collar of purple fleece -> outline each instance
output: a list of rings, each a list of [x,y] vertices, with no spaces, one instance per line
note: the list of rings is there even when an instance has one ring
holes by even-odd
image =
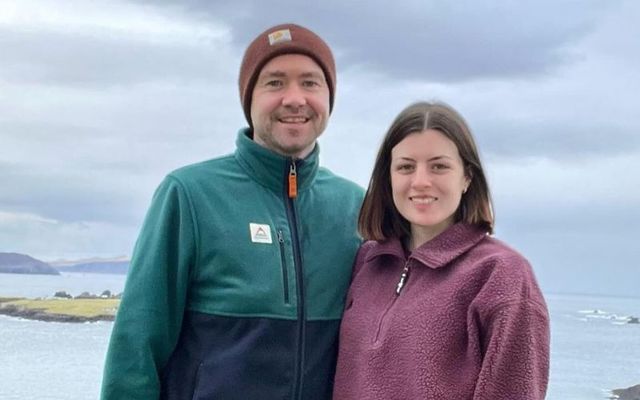
[[[406,259],[414,259],[428,267],[433,268],[439,268],[445,266],[455,259],[469,250],[482,240],[488,235],[487,231],[477,226],[462,223],[458,223],[453,225],[431,240],[417,248],[407,256],[403,247],[400,239],[396,238],[386,240],[378,243],[379,244],[369,251],[365,259],[367,262],[377,257],[384,256],[391,256]]]

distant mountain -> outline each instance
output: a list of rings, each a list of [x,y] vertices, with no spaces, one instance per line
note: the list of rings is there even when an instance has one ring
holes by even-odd
[[[94,262],[80,263],[68,266],[58,266],[58,270],[62,272],[71,272],[75,273],[80,272],[96,273],[115,274],[126,274],[129,266],[129,260],[125,261],[98,261]]]
[[[6,253],[0,252],[0,273],[36,274],[59,275],[59,272],[48,264],[27,255],[16,253]]]
[[[128,262],[129,258],[123,255],[121,256],[111,257],[107,258],[103,257],[97,257],[78,259],[73,260],[65,259],[60,259],[49,261],[47,263],[57,269],[68,267],[81,264],[100,263]]]

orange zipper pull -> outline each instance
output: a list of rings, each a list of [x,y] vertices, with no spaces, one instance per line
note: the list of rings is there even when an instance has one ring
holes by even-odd
[[[296,169],[295,162],[292,162],[289,173],[288,178],[288,192],[289,198],[296,198],[297,196],[297,173]]]

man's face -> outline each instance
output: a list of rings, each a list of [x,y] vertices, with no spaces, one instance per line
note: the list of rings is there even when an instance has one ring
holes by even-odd
[[[327,125],[329,113],[329,89],[323,72],[319,65],[308,56],[297,54],[287,54],[273,58],[262,68],[252,93],[251,118],[254,131],[254,140],[261,145],[283,155],[298,158],[305,158],[313,149],[316,141]]]

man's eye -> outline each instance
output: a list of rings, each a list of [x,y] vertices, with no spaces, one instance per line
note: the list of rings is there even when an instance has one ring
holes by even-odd
[[[312,80],[305,80],[307,81],[303,81],[303,86],[308,87],[315,87],[320,85],[319,82]]]
[[[281,87],[283,84],[284,83],[280,80],[270,80],[265,83],[265,86],[274,87]]]

